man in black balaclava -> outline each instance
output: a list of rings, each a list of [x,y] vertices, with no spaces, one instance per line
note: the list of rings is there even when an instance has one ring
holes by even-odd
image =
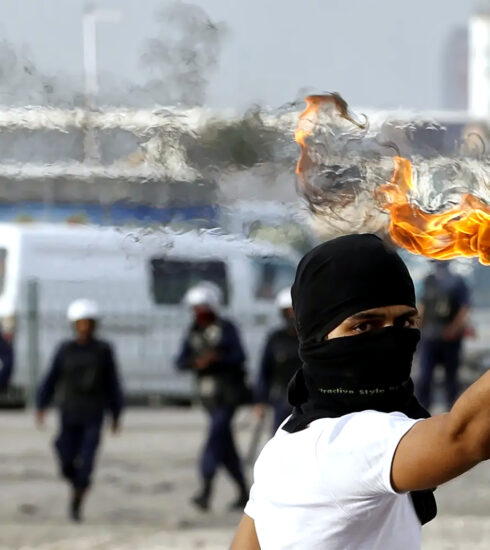
[[[407,269],[397,254],[375,235],[346,235],[321,245],[305,256],[298,266],[292,296],[303,363],[290,384],[289,399],[294,408],[292,415],[263,450],[254,468],[254,484],[231,550],[303,549],[356,550],[416,550],[421,548],[421,526],[436,516],[433,488],[456,477],[490,456],[490,371],[462,395],[449,413],[430,418],[415,398],[410,374],[413,355],[420,336],[413,284]]]

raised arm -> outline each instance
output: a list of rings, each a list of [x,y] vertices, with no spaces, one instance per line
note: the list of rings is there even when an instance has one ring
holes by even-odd
[[[458,476],[480,463],[490,458],[490,371],[489,371],[462,394],[449,413],[435,416],[417,423],[401,440],[395,453],[392,466],[392,479],[393,487],[400,492],[433,488]]]

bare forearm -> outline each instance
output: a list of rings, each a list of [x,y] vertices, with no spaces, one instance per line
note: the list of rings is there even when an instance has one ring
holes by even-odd
[[[490,369],[480,379],[467,389],[454,405],[449,414],[448,421],[448,428],[453,438],[458,441],[462,441],[471,448],[475,454],[475,458],[479,460],[486,460],[490,458]]]
[[[231,546],[230,550],[260,550],[260,547],[257,536],[254,522],[251,518],[244,514],[239,525]]]
[[[395,453],[392,466],[392,481],[394,489],[401,491],[423,490],[438,486],[451,480],[467,471],[482,461],[490,459],[490,370],[470,387],[458,400],[449,413],[438,415],[416,423],[401,440]]]

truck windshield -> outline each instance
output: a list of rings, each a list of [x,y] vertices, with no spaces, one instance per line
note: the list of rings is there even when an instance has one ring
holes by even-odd
[[[156,304],[176,305],[181,303],[188,289],[202,281],[208,281],[214,283],[222,290],[225,304],[228,304],[229,298],[229,290],[227,276],[226,266],[224,262],[215,260],[195,261],[187,260],[170,260],[166,258],[154,258],[150,261],[151,273],[152,291],[154,300]]]
[[[289,286],[293,283],[296,269],[296,266],[288,260],[280,257],[265,257],[263,258],[251,258],[254,276],[254,294],[256,299],[270,300],[274,300],[278,292],[284,288]]]

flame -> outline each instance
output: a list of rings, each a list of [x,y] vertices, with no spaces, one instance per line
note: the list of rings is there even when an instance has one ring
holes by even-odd
[[[332,106],[337,112],[338,116],[352,123],[359,128],[364,128],[364,126],[353,119],[348,110],[348,106],[345,100],[337,93],[314,95],[307,96],[304,100],[306,103],[306,107],[299,117],[297,127],[295,131],[295,141],[300,145],[301,151],[296,168],[296,173],[300,178],[303,184],[305,184],[305,173],[311,165],[311,161],[308,152],[307,138],[311,136],[319,125],[318,116],[321,110],[327,106]]]
[[[429,213],[422,210],[411,200],[414,189],[411,161],[397,155],[394,159],[395,167],[391,181],[376,190],[375,196],[382,208],[390,214],[389,233],[395,243],[411,252],[436,259],[447,260],[459,257],[477,257],[482,264],[490,265],[490,207],[478,198],[470,194],[463,195],[459,205],[441,213]],[[320,115],[325,108],[333,108],[336,115],[361,128],[365,127],[354,120],[349,112],[347,103],[337,94],[313,95],[305,98],[306,108],[300,115],[294,137],[302,150],[295,169],[304,190],[310,187],[308,171],[315,164],[309,153],[308,138],[321,128]]]
[[[299,117],[297,127],[295,131],[295,140],[299,145],[301,149],[300,156],[297,163],[296,169],[296,173],[303,181],[304,175],[310,164],[306,139],[313,134],[316,123],[315,121],[317,114],[323,103],[320,99],[324,96],[309,96],[305,98],[306,107]]]
[[[477,257],[482,264],[490,266],[490,207],[472,194],[464,194],[459,205],[441,213],[427,213],[410,202],[410,193],[413,189],[412,168],[410,161],[401,157],[394,157],[395,169],[391,182],[379,188],[385,199],[383,206],[390,214],[389,232],[393,241],[400,246],[414,253],[441,260],[447,260],[459,257]]]

